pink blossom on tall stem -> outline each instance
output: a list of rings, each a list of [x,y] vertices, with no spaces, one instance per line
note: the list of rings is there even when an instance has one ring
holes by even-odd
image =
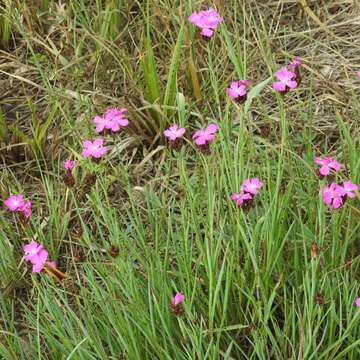
[[[343,197],[346,193],[342,186],[338,185],[337,183],[333,182],[329,186],[325,186],[322,191],[323,202],[327,205],[329,205],[334,209],[341,207],[344,201]]]
[[[250,179],[246,179],[243,183],[240,189],[246,193],[249,193],[253,195],[256,195],[258,191],[263,185],[263,183],[256,177]]]
[[[32,272],[37,273],[41,272],[43,269],[47,261],[48,257],[48,253],[46,249],[40,244],[34,241],[30,241],[32,242],[28,244],[23,246],[24,254],[24,260],[28,262],[31,262],[32,266]]]
[[[320,169],[319,168],[319,172],[322,176],[326,176],[330,174],[331,169],[335,171],[336,172],[340,170],[341,166],[341,164],[333,159],[332,157],[324,157],[326,158],[315,157],[314,160],[316,164],[322,165]]]
[[[360,307],[360,297],[358,297],[355,301],[355,305],[356,307]]]
[[[177,124],[174,124],[164,131],[164,135],[171,141],[175,141],[182,138],[186,131],[186,129],[178,126]]]
[[[4,205],[12,212],[18,212],[24,215],[27,220],[30,217],[32,213],[31,208],[31,201],[29,200],[24,201],[22,193],[18,195],[12,195],[7,199],[4,201]]]
[[[200,33],[203,37],[207,38],[211,38],[214,32],[223,20],[223,18],[217,13],[215,9],[211,8],[205,11],[195,12],[190,15],[188,19],[189,21],[201,29]]]
[[[254,194],[255,196],[259,190],[264,185],[257,177],[253,177],[255,178],[245,179],[243,182],[240,188],[240,192],[236,193],[234,193],[231,197],[231,199],[235,201],[238,207],[243,205],[247,206],[252,203],[253,198]]]
[[[91,140],[87,140],[83,142],[83,147],[82,156],[87,157],[92,157],[98,159],[102,157],[109,149],[108,148],[103,146],[104,140],[102,139],[96,139],[92,141]]]
[[[197,130],[193,135],[192,138],[194,140],[195,144],[200,146],[205,145],[209,142],[213,141],[215,139],[215,135],[218,130],[218,126],[217,125],[212,123],[213,124],[210,124],[204,129]]]
[[[65,169],[71,171],[75,166],[77,162],[76,160],[66,160],[63,165]]]
[[[171,300],[171,304],[174,306],[176,306],[182,303],[185,299],[185,297],[183,293],[179,292],[174,295],[176,296],[173,296]]]
[[[244,204],[247,200],[251,200],[252,199],[252,195],[249,193],[244,193],[243,191],[239,191],[241,192],[235,193],[232,196],[231,194],[231,199],[235,201],[237,206],[240,206]]]
[[[227,94],[236,102],[242,103],[242,102],[246,100],[247,94],[247,85],[251,83],[251,81],[249,80],[235,80],[237,81],[232,81],[230,85],[231,86],[226,89]]]
[[[12,212],[19,211],[19,210],[24,204],[23,199],[23,195],[21,194],[17,195],[12,195],[4,201],[4,205]]]
[[[104,118],[109,121],[111,125],[110,129],[114,132],[120,131],[121,127],[126,127],[129,123],[128,119],[127,118],[126,119],[124,114],[128,111],[126,108],[110,108],[104,113]]]
[[[297,87],[298,85],[297,81],[295,80],[296,76],[295,72],[289,70],[285,67],[283,67],[275,72],[275,76],[277,80],[272,85],[273,88],[281,93],[286,93],[289,89],[293,89]]]
[[[355,184],[349,181],[344,181],[342,184],[342,188],[343,188],[345,193],[344,196],[346,196],[350,198],[354,198],[355,196],[356,195],[352,192],[358,190],[358,186]]]

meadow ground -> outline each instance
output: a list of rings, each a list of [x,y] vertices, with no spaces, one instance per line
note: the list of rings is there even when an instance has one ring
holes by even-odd
[[[318,1],[304,0],[216,0],[212,2],[191,0],[58,0],[3,0],[0,5],[1,48],[0,53],[0,202],[19,192],[33,203],[28,223],[2,205],[0,219],[0,358],[5,360],[34,359],[170,359],[360,359],[360,309],[354,305],[359,293],[360,219],[359,194],[336,209],[324,204],[321,194],[330,177],[320,178],[315,156],[332,156],[343,165],[331,181],[348,180],[360,184],[360,78],[355,74],[360,68],[360,4],[355,0]],[[109,149],[98,163],[82,156],[82,141],[98,137],[91,119],[111,107],[128,108],[129,125],[116,134],[101,135]],[[23,257],[23,246],[33,239],[42,244],[67,278],[61,282],[44,271],[35,275]],[[276,71],[297,56],[301,58],[302,82],[283,96],[271,87]],[[213,5],[224,19],[209,40],[204,40],[187,16]],[[264,184],[249,207],[237,206],[231,199],[246,178],[258,177]],[[213,122],[220,128],[207,151],[200,151],[189,135]],[[231,81],[238,79],[252,79],[245,104],[235,103],[225,92]],[[187,128],[185,140],[178,150],[173,149],[162,133],[173,122]],[[65,186],[63,162],[69,158],[78,160],[73,173],[75,187]],[[171,297],[180,291],[185,297],[181,305],[171,306]]]

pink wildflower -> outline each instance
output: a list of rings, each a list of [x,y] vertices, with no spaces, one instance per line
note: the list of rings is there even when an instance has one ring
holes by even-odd
[[[31,206],[32,204],[30,200],[28,200],[23,203],[23,204],[19,209],[24,215],[27,220],[31,215],[32,213]]]
[[[231,197],[232,200],[236,201],[236,205],[239,206],[243,205],[247,200],[251,200],[252,199],[252,195],[249,193],[245,193],[242,191],[238,193],[234,193]]]
[[[360,71],[359,69],[356,73],[357,77],[359,77],[360,79]]]
[[[129,111],[125,108],[110,108],[105,112],[104,117],[109,123],[109,127],[108,128],[115,132],[119,131],[122,127],[126,127],[129,123],[128,119],[124,117],[125,112]]]
[[[172,306],[176,306],[175,307],[182,303],[185,299],[185,297],[183,293],[179,292],[180,293],[176,293],[175,296],[172,297],[171,302]]]
[[[258,191],[263,185],[263,184],[258,178],[254,177],[255,178],[247,179],[243,182],[243,183],[241,187],[241,191],[252,194],[252,195],[256,195]]]
[[[12,212],[19,211],[20,209],[24,204],[23,199],[23,195],[21,194],[17,195],[12,195],[7,199],[4,201],[4,205]]]
[[[193,135],[192,137],[197,145],[201,146],[207,144],[207,143],[212,141],[215,139],[215,135],[218,130],[218,126],[215,124],[209,124],[205,129],[201,129],[196,131]]]
[[[188,20],[195,25],[201,29],[201,34],[202,36],[207,38],[211,38],[214,32],[214,31],[223,20],[223,18],[212,8],[209,9],[205,11],[195,12],[189,16]]]
[[[34,241],[32,241],[32,242],[24,246],[23,249],[25,254],[24,256],[24,260],[31,263],[33,267],[31,271],[37,273],[42,271],[47,261],[48,257],[48,253],[46,249],[40,244]]]
[[[301,65],[301,59],[299,57],[295,57],[289,64],[288,66],[293,68],[297,67]]]
[[[322,165],[319,171],[319,172],[322,176],[326,176],[329,175],[331,169],[332,169],[336,172],[340,170],[341,166],[341,164],[336,161],[331,157],[319,158],[321,157],[315,157],[314,160],[316,164]]]
[[[85,157],[89,157],[100,158],[109,150],[108,148],[103,146],[104,140],[102,139],[95,139],[94,141],[88,140],[84,141],[83,144],[83,148],[82,155]]]
[[[360,297],[356,299],[355,304],[356,307],[360,307]]]
[[[349,181],[344,181],[342,184],[342,188],[344,189],[345,195],[346,196],[350,198],[354,198],[355,196],[356,195],[352,192],[358,190],[358,186],[355,184]]]
[[[329,186],[325,186],[322,191],[323,201],[326,205],[329,205],[335,209],[336,209],[342,206],[344,200],[343,197],[346,193],[343,187],[333,182]]]
[[[282,68],[275,72],[275,76],[278,80],[272,84],[273,88],[281,93],[286,93],[289,89],[293,89],[297,87],[298,85],[297,81],[293,80],[297,77],[296,76],[295,72],[291,71],[290,71],[285,67]]]
[[[63,167],[67,170],[72,170],[75,166],[77,162],[76,160],[66,160],[63,165],[65,166]]]
[[[186,129],[184,128],[179,127],[177,124],[174,124],[164,131],[164,135],[171,141],[175,141],[178,139],[182,138],[186,131]]]
[[[235,101],[238,102],[242,102],[246,100],[247,94],[247,85],[251,82],[248,80],[238,80],[236,81],[232,81],[230,85],[231,86],[226,89],[227,94]]]

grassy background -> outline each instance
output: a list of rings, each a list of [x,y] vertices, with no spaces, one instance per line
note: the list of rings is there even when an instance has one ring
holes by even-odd
[[[359,134],[360,82],[354,75],[360,64],[359,5],[351,1],[258,1],[218,0],[213,2],[225,20],[209,43],[198,38],[196,29],[185,20],[191,12],[210,5],[204,1],[150,1],[110,0],[26,1],[4,0],[1,6],[0,99],[0,193],[3,200],[11,193],[23,192],[35,204],[30,226],[20,226],[5,209],[0,210],[0,358],[10,359],[360,359],[360,312],[352,305],[359,292],[359,219],[358,198],[333,213],[324,207],[318,193],[326,180],[319,181],[312,159],[315,155],[332,154],[346,166],[339,176],[360,184]],[[81,140],[95,136],[91,117],[111,106],[128,107],[131,126],[119,135],[106,138],[112,150],[99,165],[83,160],[76,171],[77,187],[67,190],[62,181],[62,161],[71,156],[80,158]],[[160,131],[175,121],[192,130],[213,121],[221,127],[210,156],[199,153],[190,142],[177,153],[167,148]],[[70,277],[61,286],[46,275],[30,276],[22,260],[22,245],[34,236],[49,249],[50,255]],[[282,98],[272,91],[269,84],[273,72],[297,54],[303,61],[301,87]],[[257,175],[265,184],[258,197],[256,207],[247,212],[235,208],[229,196],[238,190],[243,178]],[[246,106],[238,107],[227,98],[225,90],[230,80],[248,77],[258,84]],[[170,299],[176,290],[185,292],[185,314],[179,319],[170,312]],[[96,182],[91,188],[87,182],[90,174],[96,173]]]

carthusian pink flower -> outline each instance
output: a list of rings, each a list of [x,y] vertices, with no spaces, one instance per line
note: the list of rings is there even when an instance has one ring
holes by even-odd
[[[192,137],[195,143],[196,144],[200,146],[205,145],[209,142],[213,141],[215,139],[215,135],[218,130],[218,126],[217,125],[212,123],[213,124],[210,124],[204,129],[197,130],[193,135]]]
[[[319,172],[322,176],[326,176],[330,174],[331,169],[335,171],[336,172],[340,170],[341,166],[341,164],[336,161],[331,157],[319,158],[321,157],[315,157],[314,160],[316,164],[322,165],[319,171]]]
[[[240,193],[234,193],[231,197],[231,199],[235,201],[237,206],[240,206],[244,204],[247,200],[251,200],[252,199],[252,195],[249,193],[245,193],[242,191],[238,192]]]
[[[20,209],[24,204],[23,199],[23,195],[21,194],[17,195],[12,195],[4,201],[4,205],[12,212],[19,211]]]
[[[298,85],[297,81],[295,80],[296,76],[295,72],[289,70],[285,67],[283,67],[275,72],[275,76],[277,80],[272,85],[273,88],[281,93],[286,93],[289,89],[293,89],[297,87]]]
[[[66,160],[63,165],[65,166],[63,167],[67,170],[72,170],[75,166],[77,162],[76,160]]]
[[[231,199],[235,201],[238,206],[246,205],[244,206],[246,206],[252,203],[253,197],[253,196],[257,194],[258,190],[262,187],[263,187],[263,183],[256,177],[248,179],[245,179],[243,182],[240,189],[240,192],[236,193],[231,196]]]
[[[356,195],[352,192],[358,190],[358,186],[355,184],[349,181],[344,181],[342,184],[342,188],[344,189],[345,195],[343,196],[346,196],[350,198],[354,198],[355,196]]]
[[[184,310],[183,307],[183,303],[185,299],[185,295],[180,292],[178,293],[176,293],[171,299],[171,309],[174,314],[178,316],[182,314]]]
[[[87,157],[93,157],[97,159],[102,157],[108,150],[108,148],[103,146],[104,140],[102,139],[96,139],[92,141],[91,140],[87,140],[83,142],[83,147],[82,156]]]
[[[125,119],[125,114],[128,110],[125,108],[110,108],[105,112],[104,117],[111,125],[110,129],[114,132],[120,131],[121,127],[126,127],[129,123],[128,119],[126,117]]]
[[[360,307],[360,297],[358,298],[357,298],[355,302],[355,306]]]
[[[18,195],[12,195],[7,199],[4,202],[4,204],[10,211],[15,212],[20,212],[27,220],[31,215],[32,214],[31,207],[31,201],[29,200],[23,201],[23,196],[24,195],[20,194]]]
[[[24,253],[24,260],[31,263],[33,267],[32,268],[32,272],[33,272],[37,273],[42,271],[47,261],[48,257],[48,253],[46,249],[40,244],[34,241],[31,242],[23,247]]]
[[[127,109],[123,108],[117,109],[119,108],[109,108],[102,117],[97,115],[93,118],[93,122],[96,126],[95,132],[100,133],[105,130],[110,130],[113,132],[117,132],[123,127],[127,126],[129,122],[124,116]]]
[[[175,296],[173,296],[171,300],[171,304],[174,306],[176,306],[182,303],[185,299],[185,297],[183,293],[179,292],[180,293],[176,293]]]
[[[359,69],[356,73],[356,74],[360,79],[360,71]]]
[[[247,94],[247,85],[252,81],[246,80],[238,80],[236,81],[232,81],[230,85],[231,86],[226,89],[227,94],[235,101],[241,103],[246,100]]]
[[[177,124],[174,124],[164,131],[164,135],[171,141],[175,141],[182,138],[186,131],[186,129],[184,128],[179,127]]]
[[[23,203],[23,204],[19,209],[24,215],[27,220],[31,215],[32,213],[31,206],[32,204],[30,200],[28,200]]]
[[[189,16],[188,20],[195,25],[201,29],[201,35],[206,38],[211,38],[214,32],[218,26],[223,20],[223,18],[217,13],[215,9],[211,8],[205,11],[195,12]]]
[[[258,191],[263,185],[263,184],[258,178],[254,177],[255,178],[247,179],[243,182],[243,183],[241,187],[241,191],[244,191],[245,193],[249,193],[253,195],[256,195]]]
[[[329,186],[325,186],[322,191],[323,201],[326,205],[330,205],[332,208],[336,209],[342,206],[344,200],[343,198],[346,193],[342,186],[338,185],[337,183],[333,182]]]

